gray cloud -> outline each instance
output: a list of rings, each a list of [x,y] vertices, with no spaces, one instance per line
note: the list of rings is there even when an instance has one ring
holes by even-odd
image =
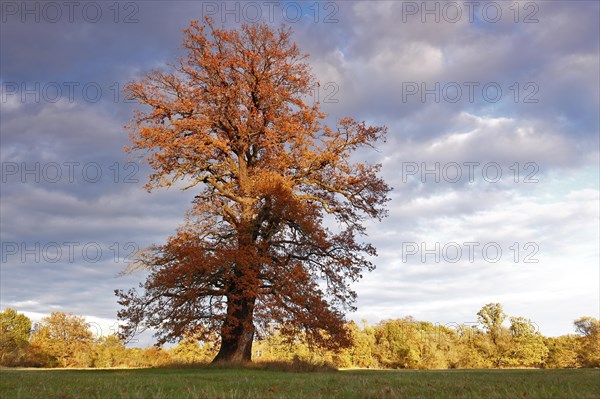
[[[377,269],[357,285],[359,312],[353,318],[377,319],[409,315],[441,323],[473,321],[477,310],[488,301],[502,301],[510,314],[524,315],[539,323],[544,334],[570,333],[572,318],[598,312],[598,256],[597,245],[599,64],[599,3],[586,1],[518,2],[518,23],[510,2],[500,2],[503,18],[491,24],[479,9],[471,23],[465,13],[457,22],[421,20],[421,14],[411,14],[406,7],[423,2],[302,2],[302,17],[294,22],[280,11],[287,6],[282,2],[270,21],[274,26],[287,21],[322,84],[318,96],[331,121],[346,116],[389,127],[388,140],[375,151],[360,152],[355,158],[383,163],[384,178],[394,187],[389,218],[380,224],[369,224],[370,238],[378,248]],[[122,253],[131,241],[139,247],[163,242],[181,222],[195,192],[175,188],[147,193],[142,187],[149,172],[148,166],[122,152],[128,136],[123,128],[136,106],[124,102],[120,90],[127,81],[180,55],[181,32],[192,18],[201,19],[211,2],[134,2],[138,9],[121,9],[117,24],[107,2],[98,23],[90,23],[77,16],[73,24],[64,17],[56,23],[28,21],[22,23],[18,14],[1,23],[1,92],[2,221],[1,242],[31,246],[65,242],[98,243],[105,255],[96,263],[83,259],[36,262],[5,251],[1,269],[1,304],[37,315],[62,310],[114,321],[117,308],[112,289],[134,287],[144,273],[115,278],[125,265],[122,258],[115,260],[111,246],[117,241]],[[499,264],[422,262],[417,256],[402,262],[402,242],[463,242],[467,240],[494,241],[506,249],[513,243],[540,242],[539,263],[523,265],[505,258]],[[437,163],[443,168],[453,161],[462,166],[463,176],[456,181],[431,181],[432,175],[405,175],[407,163],[432,167]],[[218,3],[217,24],[237,26],[249,14],[228,15],[223,10],[247,7],[244,3]],[[497,162],[504,175],[498,182],[489,182],[482,174],[481,166]],[[491,101],[480,91],[488,83],[502,89],[499,101]],[[535,184],[523,184],[528,162],[535,164]],[[474,181],[467,179],[465,162],[479,162]],[[102,95],[94,102],[83,87],[101,87]],[[121,23],[132,10],[138,23]],[[59,166],[63,178],[53,181],[54,164]],[[76,163],[73,182],[67,178],[71,162]],[[63,90],[59,99],[52,101],[56,84]],[[515,161],[519,169],[520,182],[513,182]],[[94,181],[95,164],[99,166],[103,177]],[[41,87],[37,93],[22,94],[23,83],[28,90]],[[456,87],[462,89],[461,98],[452,103]],[[469,82],[474,82],[474,99],[469,100]],[[21,172],[39,167],[39,180],[34,174]],[[539,19],[537,23],[523,23],[526,16]],[[72,100],[68,94],[68,84],[75,84]],[[422,97],[422,89],[434,90]]]

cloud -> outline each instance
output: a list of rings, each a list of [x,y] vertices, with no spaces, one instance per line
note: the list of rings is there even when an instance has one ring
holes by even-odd
[[[429,202],[428,217],[421,212],[422,205],[417,203],[403,213],[391,209],[392,219],[384,222],[383,233],[373,235],[372,239],[380,251],[376,271],[367,275],[356,287],[359,297],[359,312],[351,317],[357,321],[365,317],[372,323],[384,318],[395,318],[410,315],[442,324],[474,321],[476,311],[487,302],[502,302],[510,315],[524,315],[534,320],[544,333],[556,335],[570,331],[572,321],[578,316],[572,314],[575,308],[581,314],[596,314],[599,274],[597,263],[599,249],[589,244],[600,240],[598,225],[598,205],[600,193],[597,189],[583,189],[568,192],[560,196],[514,194],[492,205],[475,207],[468,211],[470,194],[463,190],[446,194],[439,200]],[[465,209],[460,212],[448,205],[448,200],[465,200]],[[486,258],[482,248],[493,243]],[[557,307],[563,312],[553,313],[545,309]],[[503,251],[499,257],[494,249],[497,245]],[[468,242],[474,248],[471,262]],[[462,251],[459,257],[454,250],[458,246]]]
[[[280,11],[289,3],[279,3],[271,25],[287,22],[300,49],[309,53],[315,76],[320,80],[319,99],[330,121],[347,116],[388,127],[388,140],[375,151],[362,151],[354,158],[383,163],[383,175],[393,188],[389,219],[368,225],[369,238],[378,247],[377,270],[357,284],[359,312],[349,317],[376,320],[409,315],[439,323],[474,321],[476,311],[487,302],[502,302],[509,314],[528,316],[547,334],[569,333],[574,317],[598,313],[598,144],[600,5],[596,2],[498,2],[503,16],[494,23],[479,4],[472,21],[461,2],[461,17],[451,23],[453,7],[440,2],[353,1],[302,3],[302,17],[294,22]],[[112,289],[134,287],[144,273],[114,278],[124,268],[125,244],[132,242],[140,247],[163,242],[181,222],[195,191],[157,190],[149,194],[142,188],[150,169],[136,157],[130,158],[122,151],[128,140],[124,126],[137,106],[124,102],[121,90],[126,82],[181,55],[182,32],[191,18],[200,19],[207,13],[207,2],[190,2],[167,8],[165,2],[133,2],[138,8],[121,8],[116,22],[109,3],[100,3],[104,17],[92,24],[77,14],[73,23],[64,17],[56,23],[11,17],[1,28],[2,85],[1,89],[2,223],[0,233],[3,243],[18,243],[17,253],[8,255],[1,268],[1,304],[39,316],[58,310],[83,314],[102,325],[110,325],[118,309]],[[475,254],[479,261],[437,262],[418,253],[403,260],[402,243],[444,243],[482,242]],[[53,263],[51,245],[37,263],[31,254],[23,261],[20,250],[57,242],[65,252],[64,242],[80,242],[76,261],[64,257]],[[217,25],[239,26],[246,15],[220,13],[236,4],[218,2]],[[497,264],[482,260],[482,245],[494,241],[505,251]],[[93,263],[80,253],[85,243],[98,243],[105,256]],[[529,241],[539,244],[538,263],[523,263]],[[101,88],[101,96],[95,102],[83,88]],[[440,15],[424,13],[423,6],[438,7]],[[519,242],[519,262],[514,261],[513,243]],[[63,91],[55,102],[52,95],[57,86]],[[122,23],[130,12],[137,22]],[[75,83],[72,100],[67,88]],[[462,177],[454,179],[457,164]],[[115,241],[121,256],[114,257]]]

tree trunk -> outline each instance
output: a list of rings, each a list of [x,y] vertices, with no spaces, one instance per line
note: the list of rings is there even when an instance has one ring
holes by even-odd
[[[236,264],[235,279],[230,288],[230,293],[227,298],[227,313],[221,330],[221,346],[213,362],[242,363],[251,362],[252,348],[255,329],[253,322],[253,313],[256,300],[256,291],[257,282],[255,277],[259,266],[251,261],[240,259],[240,263]],[[242,210],[238,233],[238,250],[242,253],[248,252],[248,248],[254,248],[253,236],[255,227],[253,222],[251,201],[242,201],[241,206]],[[248,184],[247,165],[244,156],[239,156],[239,184],[241,193],[246,197],[248,193]]]
[[[213,361],[213,363],[225,362],[230,363],[244,363],[251,362],[252,347],[255,329],[253,322],[254,298],[241,298],[233,299],[229,298],[228,301],[227,315],[222,328],[221,335],[221,344],[220,349]]]

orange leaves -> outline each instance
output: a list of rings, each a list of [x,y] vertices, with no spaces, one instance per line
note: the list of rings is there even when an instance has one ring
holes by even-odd
[[[291,332],[303,329],[316,341],[324,343],[322,330],[330,331],[330,340],[344,343],[343,311],[350,309],[356,296],[347,283],[359,278],[363,270],[374,269],[365,256],[376,254],[371,245],[360,242],[365,218],[383,218],[389,188],[378,175],[379,166],[352,162],[352,155],[359,148],[372,146],[385,135],[385,127],[372,127],[349,118],[341,119],[334,130],[327,126],[318,105],[307,105],[304,100],[316,83],[303,54],[292,41],[290,29],[275,30],[264,24],[245,25],[238,31],[216,28],[209,19],[204,25],[194,20],[185,31],[183,46],[187,53],[170,71],[154,71],[126,87],[129,97],[138,101],[145,109],[135,113],[129,126],[132,145],[127,151],[143,151],[154,171],[148,182],[147,188],[169,185],[183,178],[198,190],[186,223],[174,237],[144,260],[151,272],[143,286],[144,292],[119,292],[120,302],[125,308],[119,316],[129,322],[127,333],[144,326],[157,329],[162,340],[173,340],[186,332],[220,328],[224,345],[219,356],[240,356],[240,351],[247,354],[248,337],[254,333],[253,326],[275,321]],[[330,231],[323,223],[327,213],[337,219],[339,232]]]

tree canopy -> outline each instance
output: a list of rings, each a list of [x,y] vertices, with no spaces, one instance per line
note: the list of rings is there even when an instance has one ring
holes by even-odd
[[[276,30],[265,24],[243,25],[240,30],[218,29],[209,18],[204,25],[194,20],[185,32],[183,46],[187,53],[168,70],[155,70],[127,86],[128,96],[146,107],[136,113],[129,127],[132,144],[128,151],[145,153],[153,171],[146,188],[167,187],[180,180],[198,191],[185,223],[165,245],[153,247],[140,261],[150,272],[139,294],[136,290],[116,292],[123,307],[118,316],[127,322],[122,333],[132,335],[141,328],[155,328],[159,342],[174,341],[183,336],[201,337],[220,330],[221,348],[215,360],[249,361],[255,333],[275,322],[286,336],[303,331],[312,342],[329,347],[348,345],[350,336],[344,327],[344,313],[352,309],[356,294],[348,284],[374,268],[368,257],[377,254],[374,248],[363,240],[365,220],[384,218],[389,186],[379,177],[380,165],[352,161],[352,154],[385,138],[386,127],[374,127],[347,117],[338,121],[335,127],[328,126],[318,104],[306,102],[317,82],[286,27]]]
[[[87,363],[78,357],[82,357],[90,356],[91,348],[93,341],[93,335],[89,329],[90,326],[83,317],[61,312],[52,312],[49,316],[42,319],[42,322],[37,325],[31,337],[31,342],[35,347],[37,351],[49,357],[59,365],[64,367],[83,364]]]
[[[17,361],[21,358],[29,343],[30,332],[32,323],[30,319],[23,314],[18,313],[13,309],[7,307],[0,315],[0,364],[11,364]]]

